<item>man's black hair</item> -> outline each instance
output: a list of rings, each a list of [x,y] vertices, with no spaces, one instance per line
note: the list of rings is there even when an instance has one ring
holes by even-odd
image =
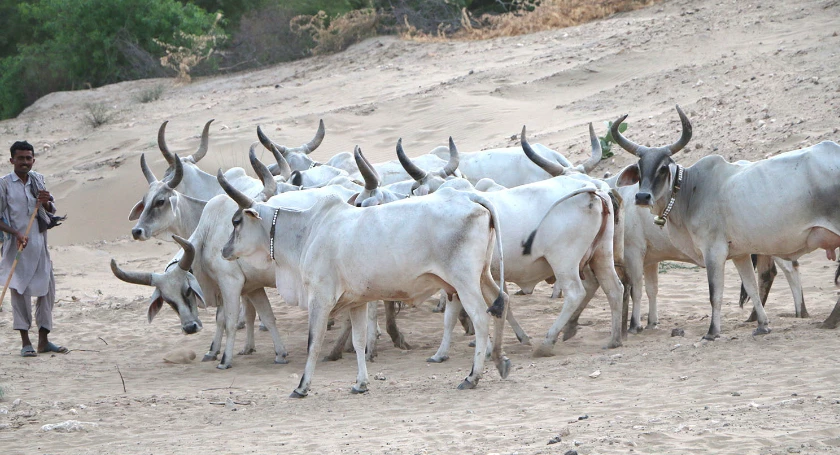
[[[32,151],[34,156],[34,148],[31,144],[24,140],[25,141],[18,141],[14,142],[10,148],[11,159],[15,157],[15,152],[18,150],[25,150]]]

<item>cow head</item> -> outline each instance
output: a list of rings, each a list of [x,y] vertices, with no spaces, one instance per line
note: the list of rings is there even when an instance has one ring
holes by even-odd
[[[266,148],[273,152],[275,148],[286,160],[292,171],[296,170],[303,171],[309,169],[317,163],[307,155],[315,150],[321,143],[325,135],[325,130],[323,120],[319,121],[319,127],[314,138],[307,143],[301,146],[293,148],[289,148],[275,143],[268,138],[263,132],[259,126],[257,130],[259,140]],[[278,162],[278,167],[282,165]]]
[[[672,184],[676,173],[676,164],[671,156],[683,149],[688,143],[692,136],[692,127],[687,117],[678,105],[676,108],[682,124],[682,135],[678,141],[670,145],[658,147],[648,147],[636,144],[622,136],[617,127],[627,118],[626,114],[612,124],[611,133],[617,144],[627,151],[639,157],[639,162],[624,169],[618,177],[617,186],[626,186],[639,183],[639,190],[635,197],[636,205],[654,208],[664,205],[670,193]]]
[[[110,265],[112,271],[117,278],[128,283],[152,286],[156,288],[151,298],[151,302],[148,312],[148,319],[150,323],[161,309],[165,301],[180,317],[183,331],[187,334],[194,334],[202,329],[202,324],[198,316],[197,306],[205,307],[204,297],[197,280],[189,271],[195,256],[195,250],[190,242],[178,236],[172,238],[183,247],[183,254],[179,260],[177,267],[173,267],[162,274],[143,272],[131,272],[120,269],[112,258]]]
[[[402,146],[401,138],[397,141],[396,151],[399,161],[406,171],[415,181],[411,189],[411,194],[420,196],[429,194],[435,191],[447,180],[453,178],[460,161],[460,156],[451,136],[449,139],[449,160],[443,168],[435,171],[426,172],[412,162],[405,153]]]
[[[143,153],[140,160],[141,169],[149,184],[149,189],[142,199],[134,206],[129,215],[129,221],[138,220],[131,232],[134,239],[144,241],[170,228],[176,220],[177,205],[180,194],[174,190],[180,183],[183,177],[183,166],[178,156],[174,154],[174,173],[162,181],[158,180],[148,166]]]
[[[205,125],[202,132],[200,145],[194,153],[184,158],[184,161],[190,163],[194,164],[201,160],[205,156],[208,149],[209,139],[209,128],[214,119],[210,119]],[[175,159],[175,155],[169,151],[168,147],[165,140],[165,131],[168,121],[164,121],[159,129],[158,136],[158,143],[160,151],[170,166],[171,171]]]
[[[220,168],[217,175],[218,182],[224,190],[239,206],[232,218],[233,230],[228,240],[221,251],[222,257],[227,260],[235,260],[241,257],[246,257],[256,254],[269,255],[269,237],[260,224],[262,219],[256,208],[258,202],[234,188],[225,178]]]

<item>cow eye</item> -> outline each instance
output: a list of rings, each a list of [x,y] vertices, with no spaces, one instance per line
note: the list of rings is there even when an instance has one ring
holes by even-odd
[[[233,226],[239,226],[237,225],[241,224],[242,220],[241,218],[236,218],[238,219],[233,219],[232,222]]]
[[[189,298],[192,294],[192,289],[188,287],[183,291],[183,296],[187,298]]]
[[[162,199],[158,199],[154,204],[155,207],[159,207],[163,206],[163,205],[165,201]]]

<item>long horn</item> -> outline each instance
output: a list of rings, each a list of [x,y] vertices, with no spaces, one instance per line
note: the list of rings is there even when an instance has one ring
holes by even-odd
[[[303,150],[307,155],[319,147],[323,140],[325,136],[325,130],[324,123],[321,118],[319,122],[319,127],[314,138],[310,141],[302,146]]]
[[[183,248],[184,252],[178,263],[180,268],[185,271],[189,271],[193,262],[195,254],[195,249],[193,245],[188,240],[181,237],[177,235],[173,235],[172,238]]]
[[[217,173],[217,179],[220,185],[227,194],[242,208],[249,208],[253,206],[255,201],[232,186],[226,179],[221,169],[219,169]]]
[[[680,139],[676,142],[668,147],[671,155],[675,154],[684,148],[691,139],[693,131],[689,120],[680,107],[677,104],[676,109],[680,118],[682,126],[682,134]]]
[[[450,157],[448,162],[443,169],[444,173],[447,175],[453,175],[457,169],[459,164],[459,156],[458,151],[451,136],[450,135],[449,141],[449,145]]]
[[[193,162],[196,163],[202,159],[205,155],[208,149],[209,137],[209,128],[214,119],[210,119],[205,125],[201,137],[201,141],[199,146],[197,150],[191,156]]]
[[[128,272],[123,270],[118,267],[114,259],[111,259],[110,265],[113,273],[117,278],[128,283],[151,286],[152,284],[152,274],[147,272]]]
[[[409,175],[415,180],[421,180],[427,176],[427,173],[414,164],[406,155],[402,147],[401,138],[399,138],[396,147],[396,152],[399,160],[402,166]]]
[[[173,164],[174,162],[174,173],[171,179],[166,183],[171,189],[175,189],[181,182],[183,177],[183,165],[180,159],[177,154],[175,154]]]
[[[288,152],[287,148],[281,145],[276,144],[266,136],[258,125],[257,130],[258,138],[265,148],[275,153],[275,150],[272,149],[272,146],[277,149],[281,155],[285,157]]]
[[[637,144],[627,139],[620,133],[619,128],[620,124],[627,118],[628,114],[625,114],[611,124],[611,134],[614,141],[625,150],[637,156],[641,157],[641,154],[648,150],[647,148]]]
[[[590,172],[598,165],[602,158],[602,149],[599,138],[596,136],[593,125],[590,121],[589,126],[589,132],[591,145],[592,155],[589,159],[582,164],[583,172],[588,174]]]
[[[166,144],[165,139],[165,130],[168,120],[163,122],[159,129],[158,136],[158,145],[161,152],[168,164],[172,165],[174,159],[172,154],[169,150]]]
[[[278,175],[283,177],[287,182],[291,175],[291,170],[290,166],[282,153],[275,144],[269,143],[270,146],[269,149],[275,158],[276,164],[275,166],[269,168],[272,172],[273,175]]]
[[[375,172],[371,172],[371,168],[368,167],[362,155],[360,147],[357,144],[354,149],[354,157],[358,168],[365,182],[365,190],[372,191],[379,187],[379,182]]]
[[[268,168],[257,157],[255,151],[259,143],[255,142],[251,146],[249,152],[249,159],[253,168],[260,179],[264,187],[263,191],[266,195],[269,198],[275,195],[277,191],[277,184]]]
[[[145,154],[141,154],[140,165],[143,173],[148,183],[150,184],[154,183],[158,181],[154,174],[148,166],[145,158]]]
[[[520,139],[521,145],[526,156],[533,162],[551,175],[554,176],[560,176],[566,173],[566,168],[560,164],[549,160],[543,157],[533,150],[526,138],[526,127],[523,126]]]

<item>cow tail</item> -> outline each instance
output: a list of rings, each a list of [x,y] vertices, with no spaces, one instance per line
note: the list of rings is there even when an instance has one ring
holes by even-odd
[[[571,198],[580,194],[587,193],[593,193],[597,194],[597,189],[593,186],[588,186],[574,191],[564,196],[552,204],[548,209],[536,228],[534,230],[522,244],[523,250],[523,255],[530,255],[532,252],[532,246],[537,232],[554,207]]]
[[[494,205],[487,198],[475,193],[467,193],[471,201],[481,205],[489,211],[491,216],[491,227],[494,231],[496,240],[499,250],[499,295],[488,310],[490,314],[496,317],[503,317],[505,308],[504,293],[505,280],[504,277],[504,255],[498,215]]]

